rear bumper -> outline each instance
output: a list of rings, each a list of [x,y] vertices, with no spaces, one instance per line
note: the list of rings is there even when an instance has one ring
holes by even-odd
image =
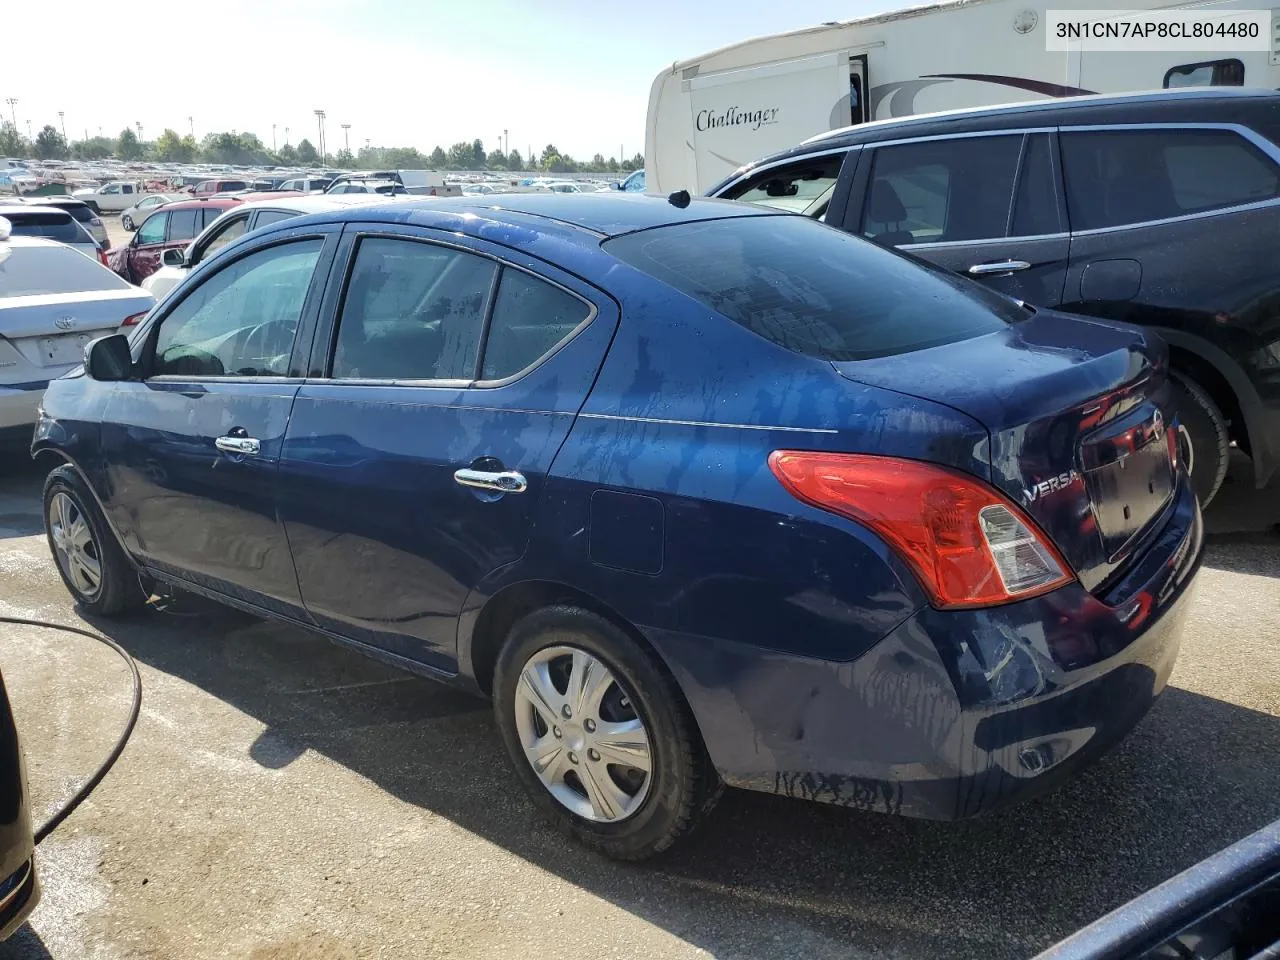
[[[36,413],[47,384],[46,382],[24,384],[19,388],[0,385],[0,445],[7,447],[14,445],[29,448],[34,429],[34,425],[37,418]]]
[[[863,656],[852,662],[819,661],[766,652],[728,641],[660,635],[653,638],[685,691],[717,769],[730,785],[858,808],[933,819],[956,819],[982,813],[1055,787],[1110,748],[1139,721],[1166,684],[1176,658],[1191,587],[1202,556],[1203,534],[1198,504],[1184,477],[1167,525],[1128,574],[1108,592],[1105,603],[1075,584],[1042,597],[978,611],[918,610]]]

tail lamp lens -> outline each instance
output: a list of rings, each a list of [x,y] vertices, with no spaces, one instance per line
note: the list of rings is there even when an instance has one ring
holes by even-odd
[[[126,327],[130,327],[135,326],[139,323],[146,317],[147,313],[146,310],[127,317],[123,320],[121,326]]]
[[[779,450],[770,455],[770,468],[785,488],[799,500],[867,526],[887,542],[914,573],[938,609],[988,606],[1045,593],[1074,579],[1056,548],[1016,505],[982,481],[951,470],[911,460],[869,455]]]
[[[97,250],[97,257],[100,263],[105,267],[109,267],[109,265],[106,253],[103,249],[99,248]]]

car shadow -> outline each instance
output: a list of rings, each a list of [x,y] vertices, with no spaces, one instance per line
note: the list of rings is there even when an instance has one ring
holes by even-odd
[[[285,766],[307,749],[319,752],[408,803],[433,812],[722,958],[763,956],[761,944],[742,940],[741,912],[770,918],[791,949],[839,943],[880,955],[1017,957],[1029,955],[1120,903],[1280,815],[1280,766],[1264,760],[1280,753],[1280,718],[1172,687],[1135,731],[1109,756],[1051,795],[991,816],[959,823],[912,821],[730,790],[703,830],[669,853],[643,865],[618,864],[589,855],[542,823],[519,790],[495,730],[487,703],[389,668],[302,631],[274,626],[193,598],[181,601],[183,623],[154,612],[127,622],[95,622],[143,663],[193,684],[263,722],[266,729],[248,752],[271,769]]]
[[[11,935],[9,939],[0,944],[0,960],[53,960],[53,956],[49,951],[38,933],[29,924],[25,924]]]
[[[50,466],[49,462],[38,463],[27,458],[0,451],[0,540],[15,537],[24,537],[43,532],[43,520],[40,510],[42,484]]]

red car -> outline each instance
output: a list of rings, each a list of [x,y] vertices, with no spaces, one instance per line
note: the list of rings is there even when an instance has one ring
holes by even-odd
[[[128,244],[114,248],[107,255],[107,266],[131,283],[138,284],[160,268],[163,251],[172,248],[183,248],[210,223],[228,209],[242,203],[241,197],[181,201],[165,205],[147,218],[136,231]]]
[[[246,190],[250,185],[248,181],[241,179],[206,180],[196,185],[192,194],[196,197],[208,197],[219,193]]]

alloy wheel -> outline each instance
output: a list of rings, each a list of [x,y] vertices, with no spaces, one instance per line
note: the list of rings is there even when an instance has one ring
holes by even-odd
[[[50,499],[48,523],[58,563],[66,577],[83,596],[92,597],[100,590],[102,581],[101,551],[86,516],[74,499],[64,492],[58,492]]]
[[[525,756],[538,778],[557,801],[575,815],[594,822],[619,822],[634,814],[644,802],[651,786],[653,761],[649,735],[630,695],[603,661],[580,648],[554,645],[534,653],[523,666],[515,692],[515,721]]]

